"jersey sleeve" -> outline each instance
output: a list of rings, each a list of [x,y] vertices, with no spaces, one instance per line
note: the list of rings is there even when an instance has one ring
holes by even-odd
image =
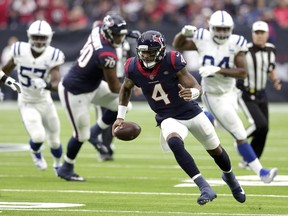
[[[51,62],[53,62],[53,66],[55,67],[56,66],[62,65],[65,61],[65,57],[64,53],[60,50],[56,48],[53,49],[55,50],[51,53],[53,53],[51,58]]]
[[[247,41],[245,37],[240,35],[231,35],[234,46],[237,48],[238,52],[247,52],[248,50]]]
[[[187,64],[187,63],[183,56],[180,52],[176,51],[172,51],[167,54],[168,56],[169,57],[170,54],[170,59],[168,58],[168,61],[170,60],[170,63],[176,72],[177,72],[183,69]]]
[[[115,50],[110,49],[104,50],[106,49],[102,49],[99,54],[99,59],[98,59],[100,64],[103,68],[107,68],[110,69],[115,68],[118,60],[117,55]]]

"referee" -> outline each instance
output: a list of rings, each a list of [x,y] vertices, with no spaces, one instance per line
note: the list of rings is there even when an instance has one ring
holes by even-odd
[[[247,136],[252,138],[251,145],[259,159],[260,159],[264,149],[269,128],[269,116],[267,95],[265,90],[268,77],[273,83],[273,87],[277,90],[281,90],[281,81],[277,78],[275,68],[275,46],[272,44],[267,42],[269,37],[269,31],[268,24],[262,21],[258,21],[252,24],[252,43],[247,43],[248,51],[246,55],[248,74],[246,79],[237,81],[237,86],[242,92],[242,98],[239,98],[239,104],[251,125],[247,129]],[[243,161],[238,164],[243,168],[247,168],[247,162]]]

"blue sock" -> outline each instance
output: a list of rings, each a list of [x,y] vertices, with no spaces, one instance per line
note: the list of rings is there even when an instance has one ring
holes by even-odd
[[[56,158],[61,158],[62,154],[62,145],[59,145],[61,146],[57,149],[50,148],[50,151],[52,155]]]
[[[200,173],[192,157],[186,150],[183,142],[180,138],[176,137],[171,137],[167,142],[174,155],[175,158],[181,168],[192,178],[198,174]]]
[[[254,151],[251,146],[251,145],[246,142],[246,143],[238,145],[237,146],[239,152],[245,161],[249,163],[255,160],[257,157]]]
[[[99,143],[98,136],[101,132],[102,134],[103,129],[100,128],[98,124],[95,124],[95,125],[91,127],[90,131],[90,135],[89,142],[90,142],[95,145],[95,144]]]
[[[69,159],[73,160],[75,159],[77,155],[80,150],[81,146],[82,146],[83,142],[78,141],[76,138],[72,137],[71,137],[68,143],[67,148],[67,152],[66,154]]]

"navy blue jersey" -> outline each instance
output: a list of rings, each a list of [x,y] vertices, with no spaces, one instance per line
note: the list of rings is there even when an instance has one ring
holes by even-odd
[[[179,91],[178,84],[179,82],[176,73],[178,72],[186,66],[186,63],[182,55],[179,52],[173,51],[172,52],[168,52],[162,61],[156,65],[152,71],[146,70],[142,67],[140,61],[136,57],[130,58],[126,61],[125,70],[126,76],[133,81],[136,86],[141,87],[143,93],[149,104],[151,108],[156,114],[156,120],[158,125],[165,119],[170,117],[181,120],[185,120],[190,119],[199,114],[202,110],[199,106],[195,101],[190,101],[188,102],[178,96]]]
[[[80,52],[80,55],[76,62],[75,61],[67,74],[64,78],[63,82],[63,86],[70,92],[77,95],[78,94],[90,92],[94,91],[99,85],[104,76],[103,75],[103,68],[115,68],[117,61],[117,57],[115,48],[103,37],[100,30],[100,26],[96,26],[92,31],[88,38],[86,43]]]

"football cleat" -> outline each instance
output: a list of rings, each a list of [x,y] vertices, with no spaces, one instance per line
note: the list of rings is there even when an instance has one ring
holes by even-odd
[[[40,169],[41,170],[46,170],[48,165],[47,165],[46,161],[42,155],[41,152],[36,153],[32,152],[31,153],[32,159],[36,167]]]
[[[84,182],[85,180],[84,178],[75,173],[74,174],[73,168],[74,170],[74,165],[72,164],[70,164],[66,162],[64,162],[64,164],[59,168],[58,168],[57,172],[57,176],[66,180],[67,181],[71,181]]]
[[[217,196],[215,192],[209,187],[206,187],[201,190],[201,194],[199,198],[197,199],[197,203],[200,205],[204,205],[209,202],[212,202]]]
[[[235,179],[237,178],[235,178],[231,180],[226,179],[226,178],[223,173],[222,176],[222,178],[224,181],[229,187],[233,195],[233,196],[238,202],[243,203],[246,201],[246,197],[245,193],[243,189],[240,185],[238,181]]]
[[[99,152],[98,159],[99,162],[109,161],[113,161],[114,160],[112,155],[110,154],[100,154]]]
[[[57,177],[58,175],[58,173],[57,172],[58,170],[62,165],[61,161],[60,164],[58,161],[54,161],[53,164],[53,169]]]
[[[270,170],[269,170],[262,168],[260,171],[260,178],[264,183],[268,183],[267,184],[272,182],[277,175],[278,174],[278,170],[277,168],[273,168]]]

